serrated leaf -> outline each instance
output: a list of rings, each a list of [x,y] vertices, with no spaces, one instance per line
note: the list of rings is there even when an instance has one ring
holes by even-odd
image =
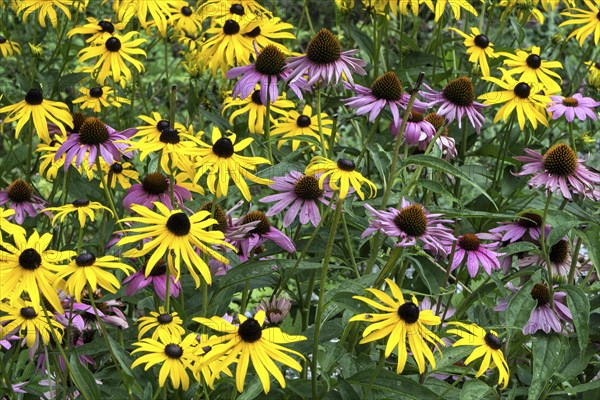
[[[567,285],[559,287],[559,289],[567,293],[566,299],[567,301],[567,305],[572,315],[580,350],[580,356],[583,356],[588,344],[589,336],[590,302],[586,295],[581,288],[573,285]]]
[[[538,333],[532,337],[533,373],[532,382],[528,392],[528,399],[533,400],[539,399],[549,381],[557,370],[563,359],[567,348],[565,345],[566,340],[563,335],[555,334],[550,334]]]

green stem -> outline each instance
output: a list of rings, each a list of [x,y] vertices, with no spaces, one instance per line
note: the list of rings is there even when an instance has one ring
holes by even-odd
[[[108,183],[100,162],[100,152],[98,152],[96,160],[97,168],[101,179],[102,185],[104,192],[106,198],[109,203],[110,208],[113,213],[119,226],[121,230],[124,230],[124,227],[121,222],[108,186]]]
[[[552,272],[551,263],[549,255],[549,250],[546,241],[545,229],[547,222],[547,218],[550,204],[551,204],[552,195],[552,191],[547,191],[547,196],[543,212],[541,228],[541,241],[540,239],[543,255],[546,263],[548,278],[547,276],[548,283],[548,287],[550,294],[550,304],[553,308],[553,291]]]
[[[375,373],[373,375],[370,380],[369,385],[366,390],[363,398],[368,399],[370,395],[372,388],[372,387],[385,363],[385,352],[382,348],[379,353],[379,358],[378,363],[376,367]]]
[[[574,152],[577,153],[576,144],[573,128],[573,124],[572,123],[568,123],[569,134],[570,136],[571,146]]]
[[[322,124],[322,119],[321,114],[322,110],[321,99],[321,92],[320,88],[317,88],[316,91],[317,116],[319,133],[321,148],[321,152],[323,156],[327,156],[327,152],[325,148],[325,141],[323,133]]]
[[[582,243],[582,241],[579,237],[575,245],[575,248],[572,255],[572,260],[568,276],[568,284],[573,285],[574,281],[575,273],[577,269],[579,251],[580,251]]]

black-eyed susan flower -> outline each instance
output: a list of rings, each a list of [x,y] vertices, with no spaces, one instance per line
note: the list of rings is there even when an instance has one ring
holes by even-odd
[[[122,189],[129,189],[132,185],[131,181],[135,183],[139,182],[139,173],[134,168],[132,164],[128,162],[115,162],[111,164],[101,161],[101,167],[107,179],[107,184],[111,189],[115,189],[117,182],[118,182]],[[103,188],[103,182],[100,182],[100,187]]]
[[[203,30],[202,25],[202,17],[198,11],[186,1],[180,1],[176,3],[177,10],[172,10],[172,14],[168,20],[168,22],[173,28],[176,34],[186,34],[195,37]]]
[[[65,127],[69,127],[73,126],[73,119],[66,104],[59,102],[44,99],[41,89],[34,88],[29,90],[26,95],[25,99],[15,104],[0,108],[0,114],[4,113],[8,113],[2,124],[10,122],[17,121],[15,136],[17,139],[20,132],[25,125],[29,120],[33,120],[35,131],[42,141],[48,143],[51,141],[48,130],[48,121],[53,122],[60,130],[65,137],[66,131]]]
[[[332,190],[339,191],[339,199],[345,199],[351,187],[353,188],[362,200],[364,200],[364,194],[361,189],[363,183],[369,187],[370,191],[370,197],[375,197],[377,190],[375,184],[366,178],[359,172],[355,170],[356,168],[354,162],[346,159],[341,159],[336,162],[321,156],[314,156],[305,170],[305,175],[314,175],[321,174],[319,178],[319,187],[323,190],[325,179],[329,177],[328,183]]]
[[[22,224],[25,220],[25,216],[36,217],[41,210],[45,207],[46,203],[42,198],[34,194],[34,188],[30,183],[21,179],[16,179],[5,189],[0,191],[0,206],[6,205],[15,211],[14,219],[18,224]]]
[[[464,0],[437,0],[434,7],[431,0],[423,0],[422,3],[426,4],[435,15],[434,18],[437,23],[441,17],[444,13],[447,5],[449,5],[453,13],[456,20],[461,20],[461,8],[477,17],[478,15],[476,9],[472,6],[470,1]]]
[[[142,317],[137,320],[138,326],[138,340],[142,339],[146,333],[152,331],[151,339],[158,339],[161,335],[166,339],[172,336],[182,336],[185,334],[185,330],[182,325],[183,323],[182,319],[179,317],[177,312],[173,312],[167,313],[164,308],[165,307],[160,306],[158,312],[151,311],[149,316]]]
[[[13,3],[14,11],[18,14],[23,13],[22,19],[26,24],[28,15],[33,13],[37,14],[37,18],[40,25],[44,28],[46,28],[46,17],[48,17],[52,26],[56,28],[58,21],[57,13],[55,7],[62,11],[69,20],[71,19],[71,13],[68,7],[76,5],[73,3],[84,3],[76,0],[20,0]]]
[[[132,184],[123,200],[123,206],[129,210],[133,204],[143,205],[147,208],[152,209],[155,202],[159,202],[170,209],[174,206],[171,202],[170,191],[171,180],[159,171],[145,176],[140,183]],[[192,193],[186,188],[181,180],[176,176],[173,185],[173,197],[177,204],[181,207],[186,201],[191,199]]]
[[[158,112],[152,112],[152,116],[141,115],[137,117],[146,123],[146,125],[136,126],[137,132],[131,137],[147,141],[155,141],[160,140],[160,136],[163,130],[171,127],[170,121],[162,118]],[[180,132],[185,132],[186,130],[185,126],[175,121],[173,128]]]
[[[271,164],[268,160],[262,157],[252,157],[242,156],[238,154],[253,142],[253,138],[246,138],[236,143],[236,133],[228,136],[223,136],[218,128],[214,127],[212,131],[212,146],[200,141],[201,148],[194,151],[198,158],[196,165],[197,172],[194,178],[194,183],[207,172],[207,186],[210,192],[218,197],[227,196],[230,179],[234,182],[246,200],[250,201],[251,195],[245,178],[257,184],[268,185],[274,181],[258,177],[250,172],[256,170],[258,164]]]
[[[158,382],[162,388],[164,385],[168,376],[174,388],[177,389],[181,386],[184,391],[188,389],[190,380],[188,374],[188,370],[192,371],[192,364],[196,358],[194,354],[196,350],[197,346],[196,334],[189,334],[182,340],[181,334],[176,334],[169,336],[161,335],[158,339],[146,338],[132,344],[137,348],[133,350],[131,354],[142,352],[144,355],[134,361],[131,367],[134,368],[145,363],[145,371],[157,364],[162,364],[160,369]]]
[[[499,56],[494,52],[493,45],[488,37],[482,34],[477,27],[472,27],[470,35],[455,28],[448,28],[451,30],[459,34],[465,39],[463,42],[467,49],[466,51],[469,56],[469,62],[474,63],[478,63],[481,69],[482,76],[486,77],[491,75],[488,62],[488,58],[496,58]]]
[[[506,12],[509,13],[516,9],[519,21],[523,22],[529,21],[532,17],[541,24],[544,24],[545,20],[544,16],[540,9],[538,9],[539,4],[540,0],[501,0],[497,3],[499,7],[506,7]],[[555,0],[549,0],[555,3],[558,2]],[[544,0],[544,2],[548,3],[548,1]]]
[[[498,384],[504,388],[508,385],[509,377],[509,368],[502,351],[503,344],[494,330],[487,331],[475,324],[467,324],[459,322],[449,322],[448,324],[454,325],[463,329],[449,329],[448,333],[460,336],[459,340],[452,345],[455,346],[476,346],[471,354],[465,361],[466,365],[479,358],[483,357],[481,365],[475,376],[477,378],[484,374],[490,366],[498,368],[499,374]]]
[[[281,345],[306,340],[304,336],[284,334],[279,327],[263,328],[266,317],[265,311],[259,310],[252,319],[239,314],[239,325],[234,325],[220,317],[204,318],[194,318],[193,320],[206,326],[215,331],[225,333],[225,335],[217,337],[211,349],[204,357],[203,363],[209,363],[224,357],[214,366],[215,374],[220,373],[232,363],[237,360],[237,365],[235,373],[236,379],[236,387],[239,392],[243,391],[249,365],[252,364],[262,384],[265,393],[269,393],[271,386],[271,374],[278,381],[282,388],[286,387],[285,379],[280,369],[275,363],[276,361],[298,371],[302,370],[301,365],[286,353],[290,353],[304,359],[301,353],[287,348]]]
[[[238,98],[234,98],[230,95],[224,99],[223,112],[231,107],[242,107],[233,111],[229,119],[229,123],[233,125],[235,118],[247,114],[248,120],[248,128],[251,134],[262,134],[264,131],[264,125],[267,109],[265,104],[261,101],[260,88],[258,85],[253,92],[249,96],[244,99]],[[283,116],[287,116],[287,109],[295,107],[294,103],[286,98],[286,94],[284,91],[270,106],[271,116],[271,135],[273,135],[273,126],[277,123],[273,114],[278,114]]]
[[[7,314],[0,317],[0,339],[17,334],[19,337],[24,338],[29,350],[29,355],[31,360],[40,343],[44,346],[50,342],[51,332],[53,331],[57,338],[61,341],[63,333],[63,327],[55,319],[52,313],[45,314],[40,304],[16,298],[11,303],[0,302],[0,311]]]
[[[263,18],[256,18],[251,21],[247,28],[247,33],[242,34],[245,38],[252,43],[255,43],[259,50],[263,49],[270,45],[274,46],[286,55],[291,55],[290,51],[286,45],[276,42],[287,39],[296,39],[294,34],[285,30],[289,30],[294,29],[293,25],[288,23],[282,22],[279,17],[271,17],[267,18],[263,14]]]
[[[92,223],[95,219],[95,212],[101,210],[109,213],[114,218],[113,212],[108,208],[102,205],[98,202],[94,202],[84,198],[76,199],[71,203],[56,207],[48,207],[42,211],[56,211],[57,213],[52,220],[52,224],[55,224],[60,217],[60,224],[64,223],[65,218],[68,214],[76,212],[81,229],[85,226],[86,219],[89,218]]]
[[[203,2],[199,9],[199,13],[204,19],[209,18],[217,19],[220,18],[225,18],[230,19],[246,16],[251,19],[253,15],[259,15],[270,16],[270,12],[255,0],[208,0]]]
[[[214,336],[210,337],[206,334],[201,334],[197,336],[198,342],[195,353],[196,358],[193,369],[194,376],[199,382],[202,377],[208,386],[212,388],[216,379],[223,373],[232,378],[233,375],[228,367],[218,371],[214,369],[225,356],[223,356],[219,359],[215,359],[207,363],[204,360],[209,354],[213,344],[218,341],[218,337]]]
[[[404,369],[408,356],[407,343],[416,362],[420,373],[424,373],[426,368],[426,359],[433,369],[437,366],[432,351],[429,346],[433,345],[439,351],[438,344],[444,345],[442,340],[424,325],[438,325],[442,323],[440,317],[434,315],[432,310],[420,310],[415,296],[413,295],[411,301],[405,301],[400,288],[390,279],[385,280],[394,298],[382,291],[371,287],[365,290],[374,295],[381,303],[362,296],[353,296],[353,298],[360,300],[380,311],[385,312],[380,314],[366,313],[353,316],[349,321],[362,321],[371,323],[365,330],[360,343],[366,343],[388,337],[385,350],[386,358],[397,348],[398,356],[397,373],[401,373]]]
[[[561,88],[560,84],[556,82],[553,78],[561,82],[561,77],[555,72],[551,70],[557,68],[562,68],[562,64],[558,61],[548,61],[543,59],[540,55],[540,47],[532,46],[529,52],[521,50],[516,50],[514,54],[502,52],[496,54],[507,58],[502,62],[510,68],[505,72],[511,75],[519,74],[518,80],[532,84],[538,83],[542,85],[546,94],[551,94],[560,92]]]
[[[99,85],[103,85],[109,75],[114,82],[121,83],[129,82],[132,78],[131,71],[124,61],[126,61],[132,64],[139,72],[143,71],[144,67],[143,63],[131,56],[134,55],[141,55],[146,56],[146,52],[138,47],[147,40],[143,38],[133,39],[139,33],[134,31],[122,35],[114,34],[105,40],[97,42],[81,50],[78,55],[80,63],[81,62],[97,58],[92,69],[92,73]]]
[[[89,284],[94,292],[99,286],[111,293],[116,293],[120,286],[120,282],[109,270],[114,269],[121,270],[127,275],[134,271],[132,267],[126,264],[122,263],[118,257],[110,256],[97,257],[91,253],[81,253],[71,261],[68,266],[63,266],[57,274],[57,279],[62,279],[68,277],[64,285],[64,291],[75,297],[78,302],[81,302],[84,289]]]
[[[63,309],[55,285],[56,281],[61,279],[57,277],[57,272],[65,267],[59,264],[65,260],[70,259],[75,253],[71,251],[61,251],[49,250],[48,247],[52,239],[52,235],[48,233],[41,236],[35,230],[28,239],[21,231],[13,230],[13,238],[14,246],[6,241],[1,244],[4,250],[0,250],[0,291],[3,297],[7,297],[12,300],[20,299],[23,292],[27,294],[34,304],[40,304],[42,297],[48,300],[48,304],[61,313]]]
[[[86,40],[87,43],[94,42],[97,40],[106,40],[117,31],[117,32],[121,31],[125,28],[126,24],[122,22],[118,23],[113,23],[110,19],[106,18],[98,21],[95,17],[87,17],[87,24],[73,28],[67,33],[67,37],[71,37],[77,34],[86,35],[90,35]]]
[[[600,0],[584,0],[585,5],[587,6],[588,10],[577,8],[570,8],[560,14],[569,19],[561,23],[558,27],[573,25],[584,25],[572,31],[567,38],[567,40],[574,37],[579,41],[580,46],[582,46],[587,37],[593,34],[593,39],[596,46],[600,43]]]
[[[314,113],[310,105],[305,105],[301,114],[294,110],[289,111],[289,113],[276,123],[275,127],[271,131],[271,136],[280,136],[278,143],[278,150],[282,147],[284,143],[291,142],[292,151],[296,151],[301,143],[306,140],[302,136],[313,138],[327,149],[329,145],[327,140],[321,144],[321,137],[319,133],[319,118],[318,114]],[[321,131],[324,137],[330,137],[332,133],[331,129],[333,122],[326,113],[321,113]],[[316,147],[313,144],[313,151]]]
[[[73,104],[80,104],[80,109],[91,109],[97,113],[101,112],[102,107],[109,107],[110,106],[119,107],[123,104],[132,104],[129,99],[116,95],[113,89],[108,86],[97,86],[89,88],[81,87],[79,91],[83,95],[74,100],[73,99]]]
[[[21,47],[19,43],[10,40],[0,34],[0,53],[4,58],[9,57],[15,55],[19,55],[21,52]]]
[[[189,217],[183,212],[170,210],[163,204],[156,202],[154,204],[159,213],[154,212],[143,206],[131,205],[132,210],[140,216],[125,218],[120,222],[128,222],[144,224],[143,226],[126,229],[123,233],[132,233],[132,235],[123,237],[116,245],[120,246],[141,241],[144,246],[140,249],[132,249],[122,254],[126,257],[140,257],[152,252],[146,266],[146,277],[151,272],[153,267],[164,257],[168,257],[169,267],[173,268],[172,273],[179,278],[181,273],[181,264],[185,263],[197,286],[201,284],[196,270],[200,273],[205,281],[210,284],[212,280],[208,266],[196,250],[206,254],[225,264],[230,263],[224,256],[209,246],[218,245],[234,249],[232,245],[225,242],[223,232],[216,230],[210,231],[206,229],[218,223],[215,219],[209,217],[211,212],[205,211],[199,211]]]
[[[25,229],[21,226],[13,223],[7,219],[15,215],[15,211],[12,209],[5,209],[2,207],[0,207],[0,229],[9,235],[19,234],[25,237],[26,233]]]
[[[523,130],[525,125],[526,119],[530,122],[534,129],[538,127],[538,122],[548,127],[546,111],[546,106],[551,100],[549,96],[544,93],[542,85],[538,84],[532,84],[522,81],[518,81],[504,72],[502,80],[492,77],[483,78],[505,89],[502,91],[497,91],[486,93],[477,98],[485,100],[484,104],[488,105],[505,103],[498,111],[494,118],[494,123],[502,119],[506,121],[511,114],[516,110],[518,122],[521,130]]]
[[[117,16],[118,20],[128,23],[133,16],[136,16],[143,28],[147,30],[153,25],[157,26],[159,32],[162,37],[166,37],[168,25],[167,21],[170,17],[174,6],[182,1],[156,0],[121,0],[113,3],[113,8]]]

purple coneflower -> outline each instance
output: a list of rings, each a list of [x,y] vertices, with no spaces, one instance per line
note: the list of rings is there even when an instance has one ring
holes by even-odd
[[[426,149],[436,133],[436,129],[429,121],[425,120],[423,114],[416,111],[411,111],[405,128],[404,135],[405,142],[410,146],[416,146],[421,150],[426,150]],[[397,131],[391,131],[394,136],[398,135],[399,126]]]
[[[550,291],[545,283],[536,283],[531,291],[532,298],[538,302],[532,311],[529,319],[522,331],[526,335],[532,335],[540,329],[547,333],[552,330],[558,333],[562,332],[561,320],[565,322],[572,323],[572,315],[566,304],[566,293],[558,291],[554,291],[553,296],[553,300],[554,310],[550,306]]]
[[[568,122],[573,122],[574,118],[576,117],[583,122],[588,117],[595,121],[597,120],[597,116],[593,108],[600,106],[600,103],[589,97],[583,97],[580,93],[576,93],[572,97],[554,96],[549,96],[553,101],[547,105],[547,110],[552,113],[552,119],[555,120],[564,115]]]
[[[89,117],[84,120],[79,129],[79,133],[74,133],[68,136],[64,143],[59,147],[55,155],[54,161],[59,160],[64,153],[65,155],[64,168],[66,171],[75,159],[75,166],[78,168],[86,157],[90,169],[96,161],[98,153],[105,162],[110,165],[115,161],[119,161],[121,157],[128,145],[124,143],[114,143],[118,140],[128,140],[133,134],[137,132],[137,128],[130,128],[122,132],[118,132],[97,118],[93,117]]]
[[[261,310],[265,311],[268,324],[271,325],[278,325],[282,322],[289,312],[292,305],[290,300],[284,297],[277,298],[274,296],[269,300],[263,299],[254,312],[257,312]]]
[[[512,243],[517,241],[526,240],[531,240],[538,242],[541,236],[542,217],[539,214],[531,212],[520,213],[515,222],[502,222],[497,228],[490,229],[490,233],[500,234],[500,240],[504,242],[508,242]]]
[[[530,149],[525,149],[526,156],[521,156],[513,157],[517,160],[526,163],[517,175],[535,175],[529,182],[529,186],[537,188],[543,186],[550,192],[555,192],[559,190],[565,198],[571,200],[573,194],[577,194],[594,199],[594,185],[600,184],[600,175],[590,171],[581,164],[584,160],[578,159],[577,154],[567,144],[559,143],[552,146],[543,156],[539,153]]]
[[[48,205],[43,199],[33,194],[34,190],[33,186],[24,180],[16,179],[5,189],[0,192],[0,206],[8,203],[8,207],[14,210],[15,214],[6,218],[9,219],[14,218],[15,222],[20,225],[24,222],[25,216],[34,217]]]
[[[416,245],[417,239],[425,243],[424,248],[436,254],[438,253],[447,254],[447,247],[451,246],[454,239],[452,230],[443,225],[445,223],[452,223],[452,220],[438,219],[443,214],[432,214],[426,211],[422,205],[411,203],[403,198],[401,202],[401,206],[400,211],[390,206],[387,211],[381,210],[376,210],[365,202],[365,207],[374,218],[360,237],[364,238],[378,230],[388,237],[395,237],[399,239],[395,246],[407,247]]]
[[[256,50],[257,55],[255,63],[245,66],[232,68],[226,74],[227,79],[232,79],[242,75],[241,79],[236,83],[233,89],[232,96],[234,99],[238,97],[245,99],[254,92],[256,84],[260,84],[260,97],[262,104],[267,104],[267,96],[272,104],[276,102],[279,96],[278,81],[286,79],[285,66],[285,56],[278,48],[273,45],[267,45],[259,54]]]
[[[456,269],[464,260],[469,274],[472,278],[476,276],[480,264],[489,276],[493,270],[500,269],[500,265],[498,260],[499,254],[489,249],[496,244],[482,244],[479,238],[480,234],[466,233],[458,238],[452,263],[451,270]]]
[[[324,190],[319,188],[318,176],[306,176],[297,171],[291,171],[283,177],[273,177],[274,183],[269,187],[280,192],[280,193],[264,197],[259,201],[268,203],[271,202],[277,202],[267,211],[266,216],[269,217],[276,215],[283,211],[286,207],[290,206],[283,219],[283,227],[289,227],[299,214],[299,220],[302,225],[306,224],[310,221],[315,228],[318,225],[321,219],[317,201],[329,206],[332,193],[327,185],[324,185]]]
[[[428,101],[427,106],[430,107],[436,105],[440,106],[436,114],[445,117],[448,123],[458,119],[458,127],[461,128],[461,121],[464,115],[466,115],[474,128],[479,133],[485,119],[479,110],[488,106],[474,101],[476,97],[473,85],[470,79],[466,77],[460,77],[448,83],[441,92],[434,91],[432,88],[425,84],[424,85],[429,92],[421,92],[423,98]]]
[[[446,120],[443,116],[439,115],[435,112],[431,112],[424,117],[425,121],[426,121],[432,124],[434,128],[436,133],[441,130],[440,134],[436,140],[436,144],[441,152],[443,157],[447,160],[455,159],[457,155],[457,151],[454,138],[448,136],[448,129],[446,126]]]
[[[550,247],[548,256],[550,263],[550,269],[553,279],[562,280],[566,279],[568,277],[572,262],[572,257],[570,251],[570,242],[568,238],[564,237]],[[547,261],[544,255],[539,253],[524,257],[518,260],[519,267],[525,267],[533,265],[537,265],[547,269],[548,265]]]
[[[362,68],[368,64],[364,61],[350,56],[359,52],[355,50],[342,51],[339,41],[329,30],[323,28],[312,38],[307,47],[305,56],[291,57],[288,61],[288,66],[291,71],[288,77],[291,86],[297,82],[301,85],[310,87],[321,80],[328,85],[333,81],[338,82],[343,75],[349,82],[353,83],[352,74],[366,75],[366,71]],[[306,80],[305,75],[309,78]],[[305,80],[305,84],[301,82]]]
[[[131,296],[140,290],[150,285],[153,287],[155,292],[162,301],[166,299],[166,282],[167,277],[166,270],[166,266],[164,262],[155,264],[147,278],[145,275],[145,265],[140,270],[124,279],[122,283],[123,285],[127,284],[126,293],[127,296]],[[181,281],[177,280],[176,274],[169,274],[170,281],[169,290],[171,297],[176,298],[179,296],[181,288]]]
[[[131,211],[131,204],[137,204],[142,205],[150,209],[154,208],[154,202],[159,201],[170,209],[174,208],[171,203],[169,187],[171,181],[159,172],[149,174],[143,179],[141,184],[133,184],[129,189],[123,201],[124,207]],[[175,184],[173,190],[175,200],[181,205],[186,201],[191,199],[191,192],[182,186]]]

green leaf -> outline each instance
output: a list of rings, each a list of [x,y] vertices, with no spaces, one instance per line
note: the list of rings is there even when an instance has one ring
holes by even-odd
[[[417,181],[417,184],[435,193],[440,194],[457,204],[460,204],[460,201],[455,197],[447,190],[443,186],[443,185],[436,181],[424,179]]]
[[[600,226],[596,225],[592,225],[592,226],[584,231],[575,230],[575,232],[584,242],[586,246],[590,260],[595,268],[598,275],[600,275],[600,246],[597,244],[600,243]]]
[[[508,305],[506,312],[506,326],[510,328],[521,327],[525,325],[529,318],[531,311],[535,305],[535,302],[532,298],[530,293],[532,288],[535,283],[540,281],[541,277],[541,272],[539,269],[520,290],[513,296]]]
[[[596,380],[596,381],[591,382],[580,385],[557,392],[552,392],[551,394],[553,395],[564,394],[572,394],[581,393],[592,390],[596,391],[600,390],[600,380]]]
[[[590,305],[589,300],[581,288],[573,285],[566,285],[559,288],[567,293],[567,305],[572,315],[580,350],[580,356],[583,356],[588,344],[589,334]]]
[[[76,353],[71,354],[69,363],[71,367],[71,377],[85,400],[100,399],[101,395],[92,373],[84,366],[80,362]]]
[[[390,394],[402,395],[401,399],[414,399],[419,400],[434,399],[438,396],[434,392],[414,380],[385,369],[378,371],[375,369],[367,369],[359,372],[346,380],[350,383],[360,385],[366,388],[371,387],[372,390],[380,390]]]
[[[450,174],[459,178],[463,181],[468,183],[483,195],[493,204],[496,209],[498,208],[495,202],[483,188],[476,183],[465,173],[460,169],[447,162],[446,160],[431,156],[418,154],[409,157],[404,163],[406,165],[414,164],[429,167]]]
[[[471,381],[466,381],[461,390],[460,395],[460,400],[477,400],[485,398],[488,393],[493,389],[481,380],[469,380]]]
[[[64,90],[64,89],[69,87],[74,86],[84,79],[90,76],[86,73],[71,73],[69,74],[63,75],[60,79],[58,84],[59,88],[59,89]]]
[[[533,369],[533,373],[532,382],[528,392],[528,399],[533,400],[540,398],[548,382],[557,370],[563,359],[568,348],[565,344],[566,340],[564,336],[557,334],[548,334],[538,333],[532,337]]]
[[[501,250],[502,254],[507,255],[511,255],[521,253],[529,252],[538,250],[538,248],[535,244],[528,242],[516,242],[508,245]]]
[[[572,228],[580,223],[573,215],[569,213],[564,211],[554,210],[549,210],[547,218],[547,223],[551,225],[552,229],[549,234],[547,240],[548,246],[552,246],[561,240]]]

